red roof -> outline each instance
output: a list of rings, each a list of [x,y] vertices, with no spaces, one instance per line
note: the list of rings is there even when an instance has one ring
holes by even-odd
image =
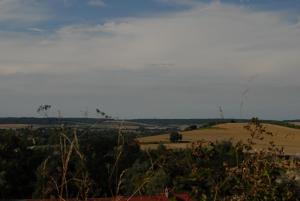
[[[88,201],[169,201],[169,199],[163,194],[159,195],[145,196],[139,196],[125,197],[121,196],[106,198],[89,198]],[[187,194],[185,193],[181,193],[183,194],[174,194],[176,201],[192,201],[191,197]],[[56,201],[58,200],[48,199],[36,199],[32,200],[27,200],[30,201]],[[66,201],[76,201],[76,199],[66,199]]]
[[[112,201],[168,201],[168,198],[162,195],[157,195],[153,196],[141,196],[125,197],[117,197]]]
[[[175,194],[175,196],[176,200],[181,201],[192,201],[192,198],[188,195],[190,194],[184,193],[180,194]]]

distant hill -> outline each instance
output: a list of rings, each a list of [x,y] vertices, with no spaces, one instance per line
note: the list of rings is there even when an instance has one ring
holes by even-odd
[[[0,124],[59,124],[63,122],[64,123],[89,123],[91,124],[103,121],[107,121],[106,119],[92,118],[76,118],[78,117],[70,118],[61,118],[51,117],[47,118],[25,117],[3,117],[1,118],[0,119]],[[220,123],[233,121],[242,122],[249,121],[247,120],[242,120],[236,119],[238,120],[226,119],[126,119],[127,122],[134,122],[144,124],[162,125],[181,124],[188,124],[186,125],[195,124],[202,124],[212,122]]]
[[[48,124],[46,125],[53,124],[63,124],[61,123],[68,124],[73,124],[84,123],[91,124],[103,121],[105,121],[105,119],[87,118],[53,118],[55,117],[46,118],[26,117],[11,117],[7,118],[0,118],[0,124],[36,124],[43,125]]]
[[[232,140],[235,142],[242,140],[242,141],[246,142],[250,135],[248,131],[244,127],[247,123],[224,123],[226,124],[221,124],[205,129],[201,129],[181,132],[182,136],[183,143],[170,143],[169,134],[165,134],[146,137],[136,139],[142,144],[143,149],[158,147],[158,143],[164,143],[167,147],[172,148],[185,148],[190,146],[192,142],[203,141],[209,141],[213,142],[215,141]],[[300,153],[300,129],[296,129],[278,125],[272,124],[263,124],[266,128],[267,131],[272,132],[274,136],[266,136],[264,140],[259,142],[257,147],[260,148],[266,147],[270,141],[274,141],[275,145],[282,146],[285,148],[287,154],[295,154]]]
[[[95,118],[76,118],[78,117],[70,118],[61,118],[51,117],[47,118],[27,117],[2,117],[0,120],[0,124],[14,124],[33,125],[31,124],[40,125],[55,125],[62,124],[69,125],[88,124],[92,124],[106,122],[110,121],[111,122],[119,122],[122,120],[111,120]],[[166,126],[193,125],[205,125],[203,124],[212,125],[226,123],[244,123],[250,121],[247,119],[220,119],[216,118],[214,119],[126,119],[127,124],[131,122],[135,123],[141,126],[151,126],[149,125],[158,126]],[[287,127],[296,128],[300,128],[300,124],[298,124],[300,120],[290,120],[282,121],[268,120],[264,120],[261,122],[279,125]]]
[[[246,122],[250,120],[242,119],[221,119],[215,118],[217,119],[132,119],[129,121],[139,122],[137,123],[153,124],[163,126],[167,125],[186,124],[186,125],[199,124],[213,123],[217,123],[234,122]]]

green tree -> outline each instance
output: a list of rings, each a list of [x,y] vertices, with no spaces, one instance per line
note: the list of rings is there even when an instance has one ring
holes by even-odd
[[[169,138],[171,142],[177,142],[182,140],[182,135],[178,132],[174,131],[176,132],[171,132]]]
[[[36,180],[35,171],[39,164],[40,164],[44,157],[42,152],[37,152],[31,147],[33,146],[32,141],[28,136],[24,136],[16,131],[12,130],[4,131],[6,130],[0,130],[0,195],[0,199],[25,198],[30,198],[33,191],[35,182]]]

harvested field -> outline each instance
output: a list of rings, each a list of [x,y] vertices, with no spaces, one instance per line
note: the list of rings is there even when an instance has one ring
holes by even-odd
[[[138,140],[141,144],[141,148],[144,149],[153,148],[157,147],[159,142],[165,144],[167,148],[185,148],[189,146],[194,142],[201,141],[217,141],[232,140],[233,142],[242,141],[246,142],[249,137],[249,132],[244,127],[248,124],[244,123],[228,123],[224,124],[221,124],[208,129],[204,129],[182,132],[183,139],[182,140],[188,143],[170,143],[169,138],[169,134],[165,134],[161,135],[138,138]],[[300,129],[295,129],[276,125],[270,124],[263,124],[268,132],[272,132],[274,136],[266,136],[264,140],[260,141],[259,142],[256,147],[259,148],[264,148],[268,146],[269,141],[273,141],[276,145],[284,147],[285,152],[288,154],[296,154],[300,153]]]
[[[0,129],[16,129],[27,128],[30,126],[27,124],[0,124]]]

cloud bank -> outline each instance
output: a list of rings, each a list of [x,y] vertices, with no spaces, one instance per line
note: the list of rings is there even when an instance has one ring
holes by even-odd
[[[33,107],[42,102],[46,101],[65,109],[66,115],[78,115],[79,107],[102,105],[114,114],[126,117],[218,117],[218,106],[222,105],[226,117],[239,117],[240,96],[247,84],[247,80],[254,75],[260,76],[253,84],[253,88],[244,104],[246,116],[259,116],[267,118],[293,118],[299,115],[299,111],[293,109],[300,100],[300,82],[297,78],[300,72],[299,64],[300,46],[300,24],[284,21],[283,13],[275,12],[257,11],[231,5],[215,4],[193,6],[190,10],[156,16],[110,20],[103,24],[92,25],[82,24],[65,26],[50,33],[30,35],[25,33],[0,33],[0,92],[8,98],[0,98],[1,105],[7,104],[8,99],[13,98],[0,115],[5,115],[13,110],[16,115],[24,114],[29,115]],[[24,110],[24,103],[20,104],[20,99],[29,101]],[[18,109],[13,109],[16,105],[22,105]]]

